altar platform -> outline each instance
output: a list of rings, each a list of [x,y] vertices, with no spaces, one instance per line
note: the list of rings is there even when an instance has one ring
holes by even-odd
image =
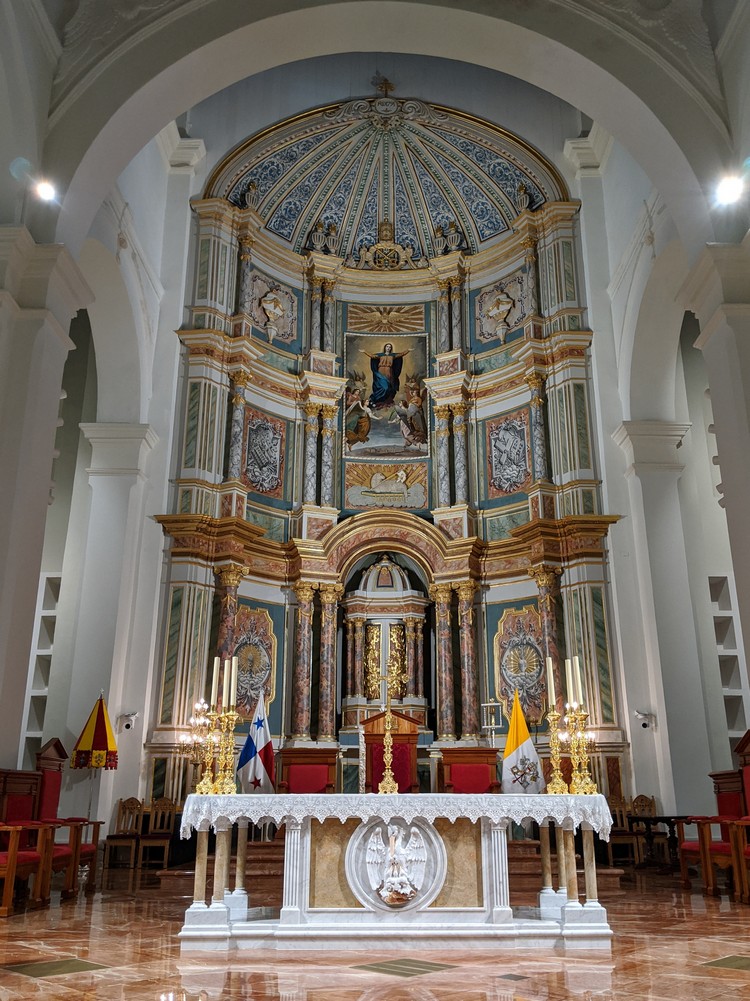
[[[611,933],[605,909],[597,900],[594,835],[608,839],[612,816],[602,795],[462,795],[458,794],[280,795],[188,796],[182,815],[182,837],[197,831],[197,854],[193,900],[179,935],[183,952],[264,949],[335,950],[478,948],[610,949]],[[282,909],[272,916],[254,905],[244,886],[252,886],[252,874],[245,871],[248,824],[268,822],[286,826],[286,855]],[[542,864],[542,885],[537,908],[513,912],[510,906],[507,846],[509,826],[529,819],[539,823]],[[213,899],[206,900],[208,829],[216,831]],[[579,900],[575,851],[575,832],[581,829],[586,896]],[[550,844],[550,826],[556,830],[558,887],[553,886]],[[233,826],[238,828],[234,888],[229,885]]]

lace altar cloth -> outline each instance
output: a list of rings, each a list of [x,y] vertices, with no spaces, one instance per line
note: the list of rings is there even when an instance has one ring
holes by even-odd
[[[289,820],[299,822],[310,817],[321,822],[332,817],[342,822],[352,817],[364,821],[379,818],[389,822],[395,817],[410,823],[416,818],[432,821],[439,817],[452,821],[465,818],[475,822],[484,817],[495,823],[505,820],[517,823],[530,819],[539,823],[547,819],[559,824],[572,821],[575,829],[585,822],[607,842],[613,820],[604,795],[585,795],[439,794],[371,794],[188,795],[182,812],[181,838],[189,838],[193,829],[205,830],[219,823],[221,827],[244,819],[254,824],[270,821],[278,825]]]

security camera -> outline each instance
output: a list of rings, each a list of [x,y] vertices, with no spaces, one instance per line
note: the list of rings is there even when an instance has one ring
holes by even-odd
[[[125,712],[118,715],[116,720],[118,732],[127,731],[132,730],[139,715],[137,711]]]
[[[655,722],[655,715],[646,711],[642,711],[635,709],[634,714],[635,718],[639,720],[643,729],[649,729]]]

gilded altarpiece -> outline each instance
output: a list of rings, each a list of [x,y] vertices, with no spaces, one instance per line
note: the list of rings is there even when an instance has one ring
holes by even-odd
[[[547,707],[544,644],[541,617],[537,607],[527,605],[520,608],[506,608],[499,621],[493,644],[495,699],[502,705],[505,716],[509,718],[515,690],[519,692],[519,697],[527,722],[533,725],[541,724]]]

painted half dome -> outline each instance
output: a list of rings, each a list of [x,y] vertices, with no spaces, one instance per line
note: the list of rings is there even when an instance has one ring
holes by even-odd
[[[520,208],[536,209],[547,200],[566,200],[565,184],[554,169],[538,152],[513,135],[488,122],[415,99],[404,100],[383,96],[324,107],[271,127],[242,143],[216,168],[207,186],[206,197],[224,197],[241,208],[248,204],[257,210],[268,231],[298,253],[311,246],[311,233],[315,228],[334,234],[335,251],[340,257],[357,256],[360,248],[377,242],[379,221],[393,222],[396,243],[412,248],[414,259],[441,253],[440,234],[457,229],[461,235],[461,249],[473,253],[507,233]]]

